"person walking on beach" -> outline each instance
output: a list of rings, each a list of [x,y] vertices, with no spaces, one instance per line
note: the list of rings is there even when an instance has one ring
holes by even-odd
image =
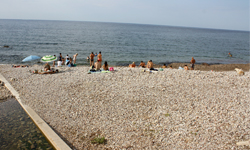
[[[192,57],[191,62],[190,60],[191,66],[191,70],[194,70],[195,59]]]
[[[90,66],[93,66],[94,64],[94,58],[95,56],[93,52],[91,52],[90,57]]]
[[[98,59],[101,65],[102,63],[102,56],[100,51],[97,57],[97,61]]]
[[[76,62],[76,58],[78,55],[78,54],[77,52],[74,56],[73,54],[73,63],[75,66]]]

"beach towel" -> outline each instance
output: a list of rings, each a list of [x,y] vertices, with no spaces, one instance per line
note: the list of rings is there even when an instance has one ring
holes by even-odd
[[[179,66],[179,68],[177,69],[183,70],[185,69]]]

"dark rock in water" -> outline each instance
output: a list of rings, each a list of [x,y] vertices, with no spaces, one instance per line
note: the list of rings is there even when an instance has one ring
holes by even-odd
[[[9,48],[9,46],[7,45],[2,46],[5,48]]]

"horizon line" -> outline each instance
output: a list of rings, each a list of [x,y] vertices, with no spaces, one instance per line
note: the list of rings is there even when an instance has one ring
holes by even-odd
[[[55,20],[43,19],[45,20],[41,19],[4,19],[0,18],[0,20],[16,20],[37,21],[57,21],[74,22],[86,22],[103,23],[110,23],[123,24],[127,24],[144,25],[161,26],[173,27],[188,28],[205,29],[220,30],[237,31],[246,32],[250,32],[250,30],[244,30],[236,29],[232,29],[216,28],[202,27],[186,26],[170,25],[153,24],[138,23],[134,23],[120,22],[116,22],[100,21],[89,21],[73,20]]]

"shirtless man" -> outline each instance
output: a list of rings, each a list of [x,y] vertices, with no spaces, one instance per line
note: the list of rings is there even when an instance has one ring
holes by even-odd
[[[100,51],[97,57],[97,61],[98,59],[101,65],[102,63],[102,56]]]
[[[151,69],[149,70],[154,70],[152,60],[149,60],[147,64],[147,68]]]
[[[194,70],[194,66],[195,60],[192,56],[191,62],[190,60],[191,66],[191,70]]]
[[[78,54],[77,52],[74,56],[73,54],[73,62],[74,60],[73,64],[77,63],[76,62],[76,58],[78,55]]]
[[[142,60],[139,66],[139,67],[142,66],[140,67],[145,68],[145,64]]]
[[[185,65],[184,68],[184,70],[189,70],[187,65]]]
[[[101,66],[101,64],[99,60],[98,59],[95,63],[95,66],[96,70],[100,70]]]
[[[94,60],[95,54],[94,56],[93,51],[90,55],[90,66],[93,66],[94,64]]]

